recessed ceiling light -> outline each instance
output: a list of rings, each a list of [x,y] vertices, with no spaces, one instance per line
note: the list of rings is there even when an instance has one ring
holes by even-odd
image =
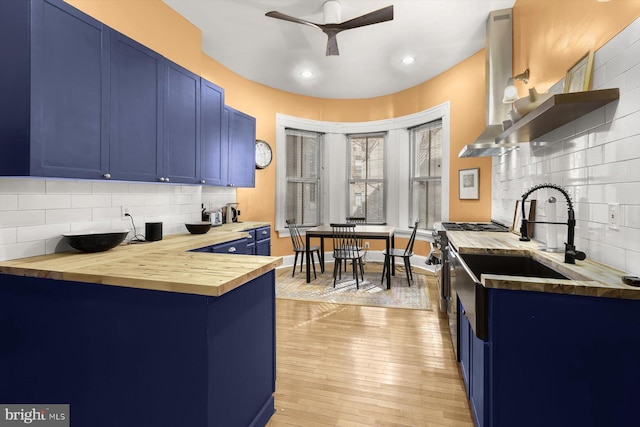
[[[313,72],[309,70],[305,70],[300,73],[300,76],[307,79],[312,77],[313,76]]]
[[[406,56],[402,59],[402,63],[406,65],[410,65],[410,64],[414,63],[415,59],[415,57],[411,56]]]

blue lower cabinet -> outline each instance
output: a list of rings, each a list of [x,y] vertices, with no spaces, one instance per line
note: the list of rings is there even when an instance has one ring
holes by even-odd
[[[98,427],[180,426],[199,427],[264,427],[274,412],[275,367],[275,274],[272,270],[219,297],[7,275],[0,275],[0,401],[4,404],[47,403],[70,404],[71,425]]]
[[[271,248],[271,241],[270,237],[271,233],[271,229],[270,226],[266,226],[255,229],[255,237],[256,241],[255,254],[263,256],[271,256],[270,246]]]
[[[240,239],[229,242],[218,244],[212,246],[212,253],[223,254],[250,255],[249,251],[248,253],[247,239]]]
[[[637,360],[640,349],[640,334],[636,333],[640,321],[640,300],[495,289],[488,289],[488,341],[483,341],[477,337],[464,314],[464,306],[458,305],[461,368],[476,426],[490,427],[591,426],[637,426],[637,386],[640,382],[640,371]]]

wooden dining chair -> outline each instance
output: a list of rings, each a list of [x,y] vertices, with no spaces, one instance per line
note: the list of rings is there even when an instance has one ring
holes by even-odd
[[[363,254],[362,250],[358,246],[355,231],[356,223],[346,223],[342,224],[336,223],[331,223],[332,231],[334,264],[333,279],[333,286],[335,287],[338,276],[341,280],[341,266],[343,261],[346,263],[351,261],[353,270],[353,276],[356,281],[356,286],[359,290],[358,266],[363,281],[364,279],[364,270],[362,260]]]
[[[384,282],[385,274],[387,268],[391,268],[392,264],[390,263],[395,263],[395,257],[402,257],[404,263],[406,276],[408,281],[408,285],[411,286],[413,279],[412,271],[410,261],[410,259],[413,255],[413,250],[416,234],[418,228],[419,220],[416,220],[413,229],[412,233],[404,250],[400,249],[391,249],[388,253],[386,249],[382,252],[385,257],[382,275],[381,286]]]
[[[292,273],[292,277],[294,277],[298,258],[300,255],[300,271],[302,272],[303,263],[306,256],[306,248],[305,241],[302,236],[296,223],[295,219],[286,219],[286,223],[289,229],[290,234],[295,255]],[[319,262],[321,260],[320,253],[320,248],[317,246],[309,246],[310,257],[310,261],[313,268],[314,278],[317,278],[315,264],[314,253],[317,253]],[[321,272],[324,272],[324,267],[321,262]]]
[[[364,217],[349,216],[347,217],[346,218],[346,223],[353,223],[357,225],[362,225],[366,224],[366,218]],[[364,238],[360,237],[356,239],[357,243],[357,246],[362,252],[364,248],[363,242],[363,239]],[[347,268],[347,263],[345,263],[344,268],[345,273]],[[364,253],[363,255],[363,264],[364,262]]]

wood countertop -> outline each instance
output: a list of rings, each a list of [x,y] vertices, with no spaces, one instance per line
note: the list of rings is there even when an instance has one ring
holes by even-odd
[[[540,250],[541,243],[533,240],[528,242],[521,242],[518,235],[506,232],[487,232],[447,231],[447,236],[459,253],[518,255],[528,256],[567,276],[570,280],[486,274],[479,279],[486,288],[495,288],[593,296],[629,299],[640,299],[640,288],[627,285],[622,282],[622,276],[627,275],[624,271],[590,260],[587,252],[587,259],[583,261],[576,260],[576,264],[564,264],[564,252],[552,253]]]
[[[249,235],[243,230],[271,225],[264,222],[244,222],[224,225],[212,228],[207,234],[193,235],[189,233],[165,236],[162,241],[136,244],[123,244],[108,251],[96,253],[83,253],[75,251],[45,255],[8,261],[0,263],[0,273],[6,274],[146,289],[214,296],[219,296],[273,269],[282,264],[282,257],[220,254],[189,252],[190,250],[244,238]]]

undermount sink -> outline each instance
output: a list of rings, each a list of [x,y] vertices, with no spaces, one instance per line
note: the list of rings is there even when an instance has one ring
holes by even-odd
[[[569,279],[568,277],[530,257],[524,256],[500,255],[474,254],[459,254],[465,263],[479,280],[482,274],[489,274],[515,276],[565,279]]]

